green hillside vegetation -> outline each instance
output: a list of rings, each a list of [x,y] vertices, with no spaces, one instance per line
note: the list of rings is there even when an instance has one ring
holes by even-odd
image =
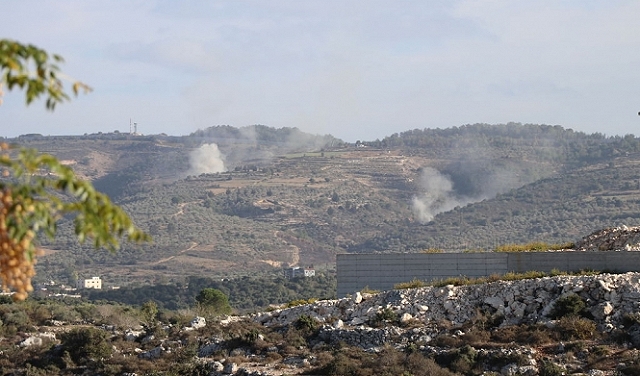
[[[103,291],[99,290],[90,291],[86,296],[92,301],[108,301],[134,305],[142,301],[152,300],[161,308],[173,310],[184,309],[194,306],[198,293],[207,288],[213,288],[223,292],[228,297],[231,307],[237,312],[251,312],[259,308],[266,308],[271,305],[280,305],[303,299],[336,299],[336,279],[335,272],[328,271],[323,273],[319,273],[313,278],[304,278],[286,279],[282,277],[245,277],[229,280],[224,280],[193,276],[186,278],[185,283],[169,284],[158,284],[154,286],[125,287],[120,289]]]
[[[103,191],[111,195],[154,240],[150,245],[127,246],[116,254],[90,251],[71,238],[71,223],[61,223],[57,240],[43,245],[47,252],[38,265],[38,280],[70,283],[76,278],[100,275],[108,286],[184,283],[188,276],[235,280],[247,276],[281,276],[281,267],[334,264],[336,252],[440,251],[493,250],[499,245],[538,242],[553,244],[569,243],[600,228],[638,224],[640,197],[640,140],[631,135],[622,137],[580,133],[557,126],[510,124],[497,125],[478,124],[444,129],[411,130],[374,141],[361,141],[352,146],[330,136],[313,136],[292,128],[216,126],[184,136],[136,136],[118,132],[72,137],[22,136],[13,141],[54,154]],[[190,153],[208,143],[216,143],[224,160],[225,171],[198,173],[190,171]],[[419,216],[414,201],[428,199],[429,215]],[[435,191],[439,196],[428,198]]]
[[[459,247],[473,247],[494,248],[502,244],[519,243],[535,240],[550,243],[560,243],[574,241],[596,229],[640,223],[640,175],[638,171],[638,154],[634,153],[624,157],[618,157],[614,161],[582,168],[536,182],[513,191],[499,195],[496,198],[453,210],[438,216],[434,223],[422,228],[413,230],[424,236],[431,236],[435,244],[452,249]],[[440,235],[447,227],[451,229],[458,227],[459,235],[452,240],[446,235]]]

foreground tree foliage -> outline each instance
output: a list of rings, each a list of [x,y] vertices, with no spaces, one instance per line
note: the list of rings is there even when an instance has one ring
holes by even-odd
[[[106,248],[114,252],[119,246],[120,239],[124,237],[131,241],[147,241],[149,236],[136,227],[125,212],[111,202],[108,196],[97,191],[90,182],[79,179],[71,169],[51,155],[39,154],[34,150],[24,149],[17,151],[17,147],[2,143],[0,147],[0,165],[2,176],[0,183],[0,278],[4,290],[14,289],[14,300],[24,300],[33,289],[31,279],[35,274],[34,267],[37,255],[36,236],[41,233],[53,238],[56,232],[56,221],[64,216],[74,216],[75,233],[81,243],[90,238],[96,248]],[[9,40],[0,40],[0,85],[6,83],[9,90],[15,87],[26,89],[26,104],[43,95],[47,96],[46,107],[52,111],[56,104],[70,98],[63,88],[58,66],[54,63],[63,62],[58,54],[50,58],[47,52],[32,45],[25,45]],[[88,86],[76,81],[71,88],[76,95],[80,89],[90,90]]]
[[[64,62],[63,58],[56,54],[50,55],[47,51],[30,44],[23,44],[16,41],[5,39],[0,39],[0,97],[3,82],[7,85],[8,91],[17,88],[26,89],[26,104],[30,103],[42,96],[46,96],[46,109],[53,110],[57,104],[70,99],[70,95],[65,91],[62,79],[70,79],[61,72],[57,64]],[[73,81],[72,90],[75,96],[81,91],[88,92],[92,90],[89,86],[79,81]]]

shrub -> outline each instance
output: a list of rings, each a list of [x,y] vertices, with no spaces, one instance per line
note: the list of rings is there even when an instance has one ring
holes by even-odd
[[[573,293],[567,295],[563,297],[558,298],[555,302],[552,310],[549,317],[556,319],[571,315],[576,316],[581,314],[585,308],[586,305],[582,298],[578,295]]]
[[[478,354],[476,350],[472,346],[466,345],[458,349],[453,352],[453,359],[448,367],[455,372],[466,374],[470,372],[474,368]]]
[[[81,364],[86,364],[87,362],[99,360],[110,356],[113,350],[107,339],[107,332],[95,328],[89,327],[87,328],[77,328],[65,333],[61,333],[61,344],[64,350],[68,352],[74,362]]]
[[[81,304],[74,307],[74,308],[80,315],[83,320],[90,322],[94,322],[100,319],[99,312],[94,304],[84,303],[86,304]]]
[[[300,330],[307,333],[310,333],[316,330],[318,326],[318,322],[315,319],[308,315],[303,314],[296,320],[295,325],[296,329]]]
[[[557,322],[556,329],[562,339],[569,340],[582,340],[592,338],[596,333],[596,324],[591,320],[584,318],[570,315],[563,317]]]
[[[433,340],[433,344],[438,347],[453,348],[461,346],[462,342],[463,341],[459,338],[451,335],[443,334],[438,336]]]
[[[286,305],[287,308],[290,308],[302,305],[312,304],[316,302],[319,299],[314,298],[310,298],[308,299],[299,299],[288,302]]]
[[[622,323],[626,329],[627,328],[630,327],[634,325],[640,325],[640,313],[636,312],[632,312],[634,313],[627,313],[623,314],[622,319]]]
[[[545,277],[547,274],[543,272],[537,271],[525,271],[527,272],[519,273],[507,273],[503,276],[502,280],[509,281],[514,281],[526,279],[533,279]]]
[[[543,361],[539,368],[539,376],[562,376],[566,374],[566,370],[565,368],[550,361]]]
[[[416,352],[411,354],[407,356],[405,363],[405,367],[411,372],[410,374],[414,376],[451,376],[454,374],[447,369],[440,367],[433,359],[427,358],[421,354]]]
[[[491,337],[491,333],[483,329],[477,328],[465,333],[462,337],[463,341],[469,344],[478,344],[485,343],[489,341]]]
[[[72,323],[76,322],[80,320],[80,314],[76,311],[66,306],[60,305],[55,305],[51,307],[52,319],[65,322]]]
[[[267,362],[274,363],[282,360],[283,358],[281,355],[276,352],[269,352],[265,355],[265,359]]]
[[[640,374],[640,365],[636,364],[629,364],[631,365],[626,365],[619,368],[621,375],[628,376],[635,376]]]
[[[47,321],[49,321],[52,317],[52,313],[49,307],[41,304],[31,304],[25,306],[25,310],[31,321],[36,325],[45,325]]]
[[[334,356],[333,360],[329,362],[326,366],[321,369],[317,370],[321,375],[337,376],[350,375],[356,375],[360,368],[359,363],[351,359],[343,353],[339,353]]]
[[[496,247],[495,252],[535,252],[551,250],[573,249],[575,246],[575,244],[570,242],[561,244],[550,244],[542,242],[533,242],[525,244],[509,244],[503,245]]]
[[[549,334],[549,332],[545,329],[538,328],[536,327],[529,331],[520,338],[521,340],[520,342],[535,346],[537,345],[541,345],[553,342],[553,338]]]
[[[417,279],[413,279],[413,280],[409,282],[399,283],[394,285],[394,289],[404,289],[419,288],[427,286],[427,285],[424,281]]]
[[[384,323],[390,323],[398,321],[398,314],[390,308],[385,308],[376,313],[375,317],[370,320],[370,325],[376,327],[381,325]]]
[[[33,324],[30,319],[26,312],[20,309],[19,306],[11,306],[10,310],[2,313],[2,320],[3,332],[6,334],[13,334],[17,332],[29,332],[33,330]]]
[[[376,294],[380,292],[380,290],[375,290],[368,287],[370,286],[365,286],[360,292],[363,294]]]

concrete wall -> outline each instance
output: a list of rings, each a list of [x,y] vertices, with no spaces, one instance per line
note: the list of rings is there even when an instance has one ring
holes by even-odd
[[[563,271],[576,271],[587,269],[621,272],[640,271],[640,252],[613,251],[605,252],[571,252],[564,252],[468,253],[440,253],[436,254],[416,253],[362,254],[337,254],[337,296],[342,297],[367,287],[374,290],[390,290],[396,284],[416,279],[428,281],[460,276],[479,277],[510,272],[542,271],[547,272],[556,269]]]

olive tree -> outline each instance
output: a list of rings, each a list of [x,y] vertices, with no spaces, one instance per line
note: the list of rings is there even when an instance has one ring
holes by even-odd
[[[208,313],[215,314],[229,314],[233,311],[229,303],[228,298],[223,292],[217,289],[213,288],[203,288],[196,297],[196,301],[198,305],[198,308]]]

